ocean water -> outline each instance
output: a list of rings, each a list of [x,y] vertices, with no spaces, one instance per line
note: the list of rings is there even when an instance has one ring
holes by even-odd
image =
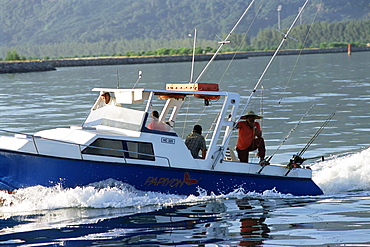
[[[244,246],[370,246],[370,129],[369,124],[370,74],[367,69],[370,62],[369,51],[351,54],[325,54],[296,56],[283,56],[278,58],[263,79],[262,88],[254,95],[249,108],[264,116],[262,123],[268,155],[273,155],[273,162],[286,163],[292,155],[302,150],[331,114],[336,113],[321,133],[308,148],[304,157],[324,156],[326,161],[320,162],[316,158],[305,162],[313,169],[313,180],[324,190],[324,195],[312,197],[299,197],[281,194],[272,190],[260,194],[240,189],[226,195],[214,195],[200,189],[197,194],[186,196],[140,191],[119,181],[108,180],[87,186],[68,189],[57,186],[49,188],[39,186],[18,190],[14,193],[0,192],[0,245],[7,246]],[[190,74],[190,63],[61,68],[56,71],[37,73],[0,75],[0,129],[32,134],[40,129],[81,125],[97,96],[91,89],[95,87],[131,87],[135,84],[139,70],[143,72],[143,78],[138,82],[138,87],[164,88],[166,82],[188,81]],[[227,61],[216,61],[206,74],[204,80],[219,83],[221,90],[240,92],[246,102],[269,58],[263,57],[234,61],[229,68]],[[199,118],[203,126],[212,121],[204,111],[203,106],[193,106],[191,116]],[[193,123],[179,117],[179,121],[185,126],[183,132],[187,135]],[[200,70],[205,63],[196,63],[196,75]]]

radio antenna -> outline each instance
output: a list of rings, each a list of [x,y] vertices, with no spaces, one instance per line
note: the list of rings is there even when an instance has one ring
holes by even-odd
[[[118,68],[116,72],[117,82],[117,89],[118,89],[120,85],[118,84],[120,84],[119,79]]]
[[[133,87],[134,88],[135,88],[137,84],[142,77],[142,71],[139,71],[138,74],[138,78]]]
[[[195,56],[196,40],[197,31],[195,28],[194,33],[193,49],[192,64],[191,68],[190,83],[194,82],[193,81],[194,69],[195,60]]]

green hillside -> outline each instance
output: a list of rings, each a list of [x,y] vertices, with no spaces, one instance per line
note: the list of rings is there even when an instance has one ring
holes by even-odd
[[[243,0],[224,1],[214,0],[140,0],[11,0],[0,0],[0,58],[7,49],[19,49],[25,52],[27,56],[70,56],[77,52],[81,54],[75,47],[86,47],[79,50],[87,54],[95,54],[116,52],[114,48],[118,43],[126,48],[123,53],[129,50],[150,50],[157,49],[166,45],[181,47],[190,45],[188,34],[192,33],[195,27],[198,31],[198,38],[203,46],[209,46],[216,43],[223,34],[228,33],[250,2]],[[283,5],[280,13],[282,29],[288,27],[297,13],[304,0],[257,0],[235,32],[240,33],[247,33],[250,38],[255,37],[262,28],[277,28],[277,5]],[[366,0],[311,0],[298,24],[310,24],[314,18],[317,21],[335,22],[349,20],[363,20],[370,19],[370,2]],[[59,51],[53,54],[45,53],[47,49]]]

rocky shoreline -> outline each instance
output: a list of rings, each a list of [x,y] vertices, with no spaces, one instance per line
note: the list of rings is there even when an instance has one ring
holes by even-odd
[[[0,62],[0,73],[16,73],[35,72],[56,70],[57,67],[90,66],[115,65],[135,64],[152,63],[162,63],[185,62],[189,62],[193,59],[191,55],[180,55],[176,56],[161,56],[139,57],[120,57],[98,58],[85,58],[63,59],[57,59],[34,61]],[[258,51],[254,52],[246,52],[230,53],[218,54],[215,59],[216,60],[245,59],[258,56],[272,56],[275,51]],[[344,48],[309,49],[301,50],[281,50],[278,55],[316,54],[321,53],[348,53],[347,47]],[[212,54],[208,54],[204,55],[196,55],[195,61],[208,61],[212,56]],[[353,47],[350,52],[370,51],[370,47]]]

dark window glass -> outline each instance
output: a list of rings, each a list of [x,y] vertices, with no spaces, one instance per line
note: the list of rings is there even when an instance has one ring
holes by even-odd
[[[86,148],[84,149],[82,153],[85,154],[100,155],[105,156],[122,157],[136,159],[151,160],[155,160],[153,148],[151,143],[137,142],[126,141],[105,139],[97,139],[91,144]]]
[[[85,154],[89,154],[100,155],[118,157],[123,157],[123,145],[122,141],[117,140],[101,139],[97,139],[85,149],[84,149],[82,153]]]

